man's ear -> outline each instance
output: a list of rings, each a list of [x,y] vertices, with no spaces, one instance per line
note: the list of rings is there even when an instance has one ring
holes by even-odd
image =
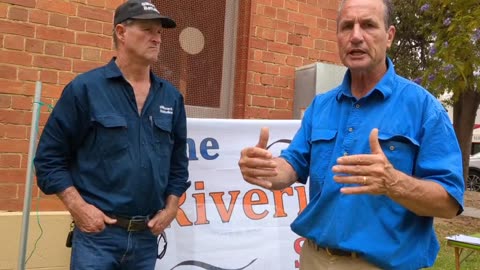
[[[116,37],[117,37],[117,41],[118,40],[124,41],[124,37],[126,29],[125,25],[119,24],[117,24],[114,29]]]
[[[395,36],[396,30],[396,28],[392,25],[388,28],[387,33],[387,48],[389,49],[391,46],[393,42]]]

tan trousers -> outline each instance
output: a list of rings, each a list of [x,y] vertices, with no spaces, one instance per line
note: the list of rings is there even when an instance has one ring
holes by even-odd
[[[371,264],[364,260],[360,257],[340,256],[330,255],[323,249],[317,249],[317,246],[310,240],[305,240],[301,251],[300,258],[300,270],[368,270],[377,270],[381,269]]]

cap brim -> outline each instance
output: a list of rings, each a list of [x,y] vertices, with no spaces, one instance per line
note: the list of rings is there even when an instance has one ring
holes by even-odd
[[[131,17],[131,19],[151,20],[158,20],[160,21],[163,28],[174,28],[177,26],[176,25],[175,21],[168,17],[157,14],[152,14],[145,14],[137,16]]]

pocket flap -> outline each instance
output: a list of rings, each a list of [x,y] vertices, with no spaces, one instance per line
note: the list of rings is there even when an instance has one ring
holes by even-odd
[[[124,127],[126,128],[127,126],[127,122],[125,118],[125,117],[118,115],[101,115],[103,116],[98,116],[95,120],[103,126],[107,128]]]
[[[161,117],[155,117],[154,116],[153,121],[156,127],[167,132],[171,132],[172,128],[171,118]]]
[[[383,132],[379,131],[378,137],[380,141],[394,141],[402,143],[409,143],[419,147],[419,144],[415,139],[405,135],[401,134],[394,134],[386,132]]]
[[[327,141],[331,140],[335,138],[337,134],[337,130],[325,129],[314,129],[312,132],[312,141]]]

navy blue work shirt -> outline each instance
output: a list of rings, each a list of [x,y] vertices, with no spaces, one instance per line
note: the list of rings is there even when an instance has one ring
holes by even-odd
[[[359,99],[355,98],[351,93],[349,72],[346,73],[343,83],[332,91],[317,95],[305,113],[300,128],[288,148],[280,154],[295,170],[301,182],[306,183],[309,176],[309,204],[291,225],[292,230],[298,234],[312,240],[320,246],[341,249],[356,252],[363,258],[383,269],[411,270],[432,266],[440,249],[435,234],[432,217],[418,216],[403,206],[384,195],[358,194],[354,195],[342,194],[340,188],[355,184],[341,184],[334,181],[332,169],[338,157],[345,155],[370,154],[369,134],[373,128],[378,128],[379,141],[384,153],[394,168],[423,181],[432,181],[440,184],[459,205],[461,212],[463,208],[464,181],[463,177],[462,156],[454,130],[445,109],[437,99],[420,86],[397,75],[392,62],[387,58],[388,69],[385,75],[367,95]]]
[[[39,188],[46,194],[53,194],[61,192],[72,185],[77,189],[85,201],[94,205],[104,212],[124,216],[150,215],[165,207],[165,201],[168,195],[181,196],[190,185],[188,178],[188,158],[186,152],[186,115],[182,95],[169,83],[150,73],[151,87],[140,115],[139,114],[133,89],[123,76],[114,59],[106,65],[80,75],[67,85],[49,117],[40,139],[34,161]]]

